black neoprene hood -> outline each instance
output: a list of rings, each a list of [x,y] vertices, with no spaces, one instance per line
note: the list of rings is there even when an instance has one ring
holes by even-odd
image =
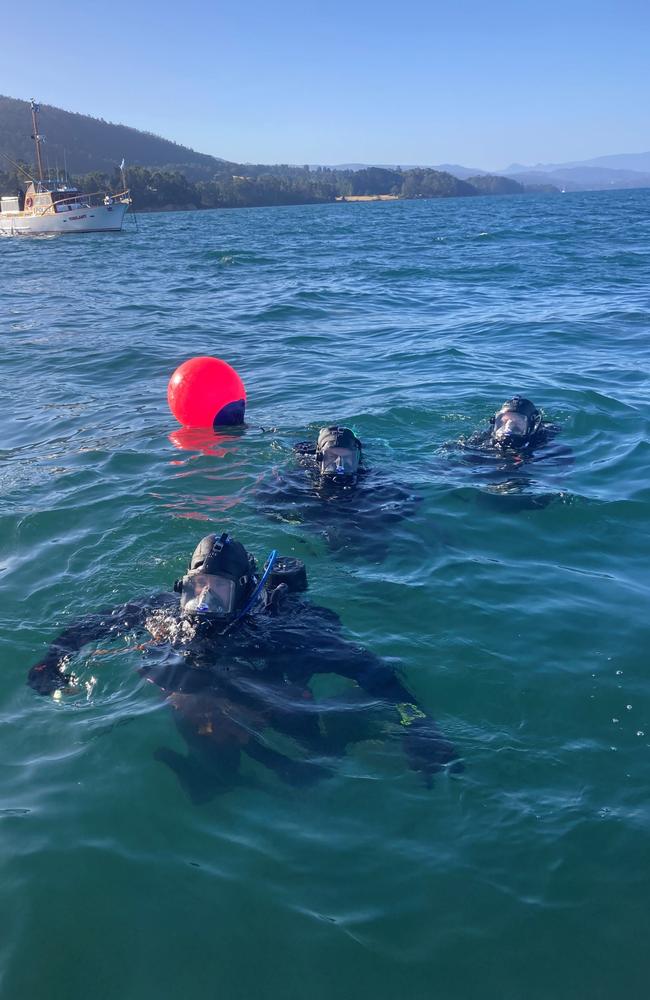
[[[317,452],[321,452],[326,448],[330,448],[335,447],[361,451],[361,442],[349,428],[334,425],[321,428],[319,432],[317,443]]]
[[[203,537],[196,547],[192,556],[188,567],[189,571],[200,569],[205,573],[212,574],[222,573],[235,578],[249,574],[250,566],[248,553],[242,544],[226,535],[219,536],[215,533]]]
[[[514,412],[521,413],[527,417],[529,421],[534,420],[540,415],[539,411],[533,403],[529,399],[516,395],[502,405],[496,413],[509,412]]]

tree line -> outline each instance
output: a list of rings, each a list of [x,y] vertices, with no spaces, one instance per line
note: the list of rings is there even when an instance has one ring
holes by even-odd
[[[135,166],[125,169],[125,178],[136,210],[201,209],[329,203],[347,198],[387,195],[407,199],[474,196],[482,194],[523,194],[531,190],[558,190],[549,185],[530,189],[512,179],[487,175],[461,180],[448,173],[426,168],[404,170],[370,167],[359,170],[335,170],[326,167],[247,165],[223,162],[212,176],[190,181],[182,170],[169,166],[158,168]],[[67,179],[85,192],[120,190],[123,181],[118,168],[110,172],[96,171]],[[14,169],[0,174],[0,192],[10,194],[29,183],[24,173]],[[21,164],[29,174],[34,174],[34,168],[26,164]]]

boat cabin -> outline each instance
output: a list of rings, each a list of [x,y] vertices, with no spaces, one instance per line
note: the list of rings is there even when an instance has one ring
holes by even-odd
[[[43,184],[30,183],[23,196],[12,196],[0,198],[0,213],[11,213],[24,212],[31,215],[39,215],[65,212],[79,209],[85,205],[82,195],[77,188],[64,185],[60,185],[51,190]]]

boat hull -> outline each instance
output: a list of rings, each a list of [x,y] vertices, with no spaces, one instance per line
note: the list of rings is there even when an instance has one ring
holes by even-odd
[[[65,212],[48,214],[6,213],[0,212],[0,234],[7,235],[54,234],[121,231],[124,217],[128,207],[127,203],[115,202],[109,206],[84,206]]]

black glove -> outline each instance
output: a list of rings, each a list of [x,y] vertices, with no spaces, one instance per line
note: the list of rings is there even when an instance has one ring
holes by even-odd
[[[58,658],[54,663],[47,659],[31,667],[28,675],[27,684],[41,695],[48,695],[52,694],[59,689],[66,688],[70,683],[72,679],[72,674],[61,672],[58,668]]]
[[[442,734],[433,720],[426,718],[419,718],[414,720],[407,726],[407,730],[404,735],[404,747],[411,769],[422,773],[427,787],[432,787],[432,776],[451,764],[449,770],[454,773],[459,773],[463,771],[464,767],[454,746]]]

